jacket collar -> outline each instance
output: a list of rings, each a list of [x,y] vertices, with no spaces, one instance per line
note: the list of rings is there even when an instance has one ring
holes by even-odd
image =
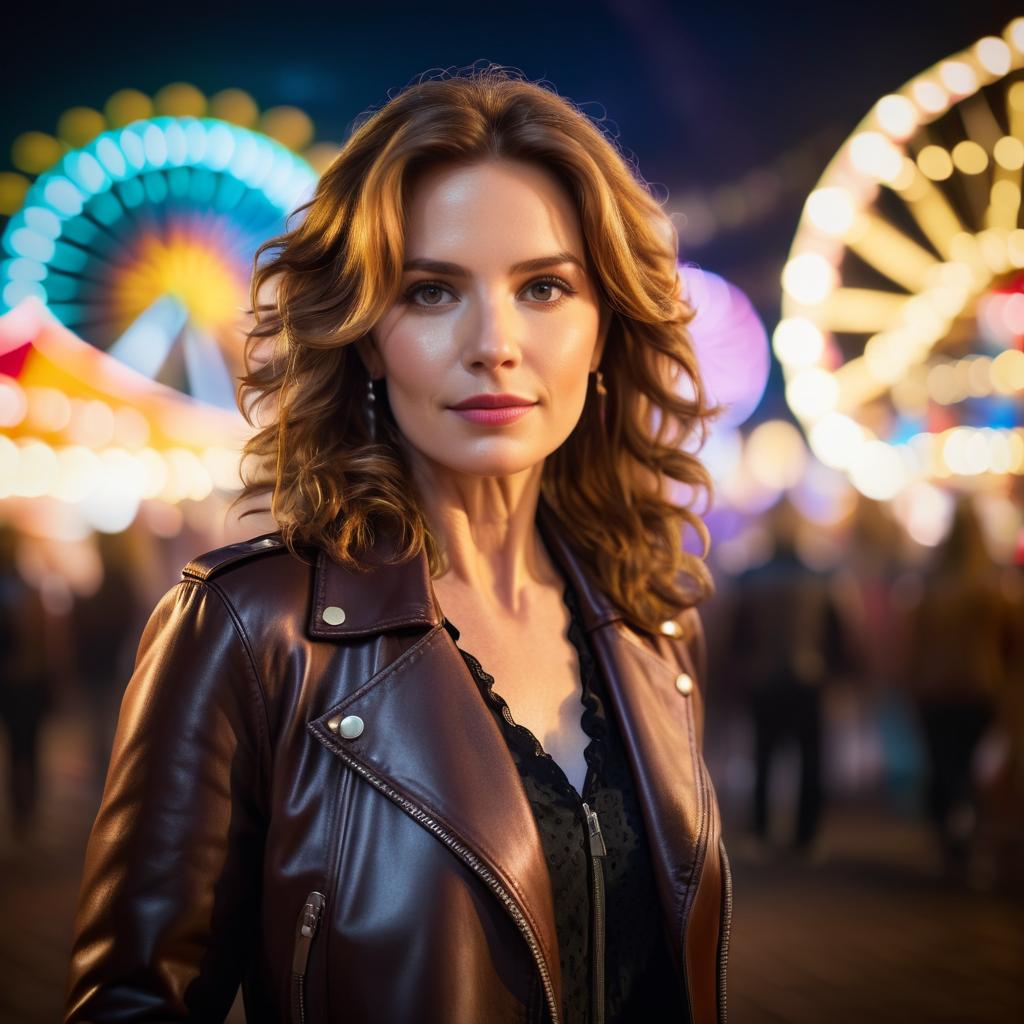
[[[403,563],[393,562],[398,540],[389,530],[378,530],[373,547],[364,557],[365,571],[349,568],[337,562],[322,548],[317,551],[314,575],[314,594],[308,625],[309,634],[316,639],[343,639],[414,626],[432,627],[440,624],[444,616],[433,590],[425,552]],[[541,496],[538,505],[536,522],[550,554],[570,581],[579,597],[584,628],[591,630],[614,620],[623,618],[623,613],[596,585],[580,556],[572,547],[555,513]]]

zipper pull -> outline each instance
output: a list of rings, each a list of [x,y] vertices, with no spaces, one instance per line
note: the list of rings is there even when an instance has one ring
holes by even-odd
[[[591,856],[603,857],[607,855],[607,850],[596,811],[592,810],[587,803],[583,801],[582,805],[585,812],[588,827],[590,850]]]
[[[319,892],[313,891],[309,895],[297,921],[294,949],[292,970],[294,974],[301,975],[305,974],[311,944],[317,930],[326,898]]]

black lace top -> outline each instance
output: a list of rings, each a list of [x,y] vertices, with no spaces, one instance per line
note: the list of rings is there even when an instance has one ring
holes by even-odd
[[[505,736],[535,816],[552,882],[564,996],[564,1020],[569,1024],[587,1024],[591,1019],[590,933],[591,913],[590,860],[583,800],[597,813],[605,841],[606,923],[605,971],[607,1024],[666,1021],[685,1022],[689,1017],[670,954],[669,938],[654,883],[644,823],[627,757],[596,662],[580,622],[577,596],[568,582],[563,596],[572,616],[568,635],[577,650],[581,671],[582,729],[591,738],[584,753],[588,768],[581,798],[557,762],[546,753],[529,728],[516,724],[504,699],[494,689],[494,680],[472,654],[459,648]],[[445,624],[456,642],[460,631],[446,619]]]

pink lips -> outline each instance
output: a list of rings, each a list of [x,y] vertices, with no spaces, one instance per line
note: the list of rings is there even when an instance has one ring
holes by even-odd
[[[520,418],[534,407],[531,405],[517,405],[493,408],[469,408],[459,409],[453,407],[452,411],[472,422],[484,425],[500,425],[512,422]]]

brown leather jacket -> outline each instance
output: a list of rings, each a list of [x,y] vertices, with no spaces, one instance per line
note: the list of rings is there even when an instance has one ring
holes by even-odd
[[[151,614],[122,706],[105,792],[89,841],[75,928],[64,1022],[223,1020],[241,983],[249,1024],[286,1021],[430,1024],[564,1021],[555,919],[545,857],[527,798],[506,743],[446,628],[431,586],[425,558],[388,566],[386,543],[378,540],[372,571],[357,574],[315,550],[310,565],[292,556],[274,533],[210,552],[190,562]],[[731,884],[715,794],[702,755],[705,684],[703,636],[695,607],[653,639],[634,631],[589,577],[542,500],[537,520],[549,549],[580,594],[582,611],[634,769],[665,918],[694,1023],[724,1022]]]

